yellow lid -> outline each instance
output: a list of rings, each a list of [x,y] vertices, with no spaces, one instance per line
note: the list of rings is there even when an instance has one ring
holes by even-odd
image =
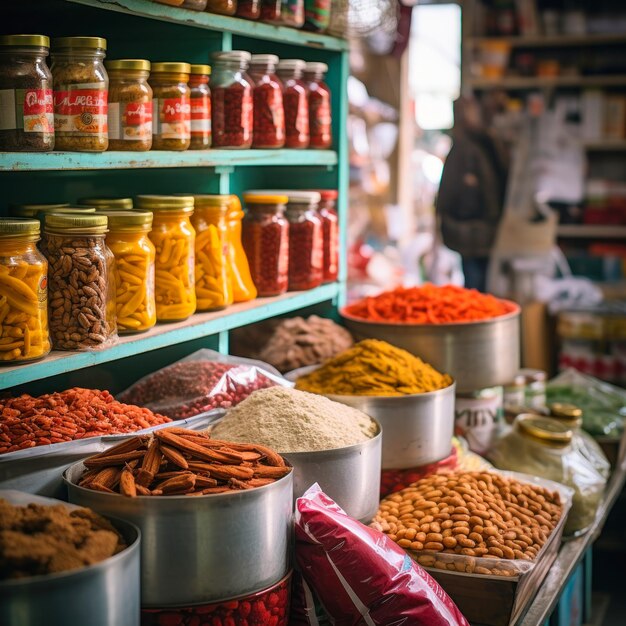
[[[22,204],[12,205],[9,210],[12,215],[22,217],[35,217],[40,212],[55,210],[59,210],[64,208],[69,207],[69,203],[55,203],[53,204]]]
[[[190,73],[193,75],[211,75],[211,66],[207,64],[191,64],[190,69]]]
[[[97,210],[96,215],[103,215],[107,216],[109,229],[114,230],[127,228],[132,229],[143,226],[151,226],[153,218],[152,212],[148,211],[127,211],[111,209]]]
[[[14,35],[8,35],[0,36],[0,46],[31,47],[43,47],[50,48],[50,41],[48,36],[41,35],[21,34]]]
[[[2,217],[0,220],[0,237],[30,235],[38,235],[40,232],[40,222],[34,219],[18,218],[10,218]]]
[[[105,62],[105,66],[107,70],[137,70],[150,71],[151,67],[150,61],[141,59],[120,59],[116,60],[110,60]]]
[[[200,194],[198,195],[193,195],[195,208],[207,208],[211,207],[229,209],[233,198],[229,195],[221,194]]]
[[[83,215],[56,213],[48,213],[45,217],[45,229],[55,229],[64,230],[68,229],[75,230],[80,230],[84,229],[100,233],[106,232],[108,220],[106,215],[101,215],[91,214]]]
[[[536,440],[549,445],[562,447],[568,445],[571,441],[573,436],[572,429],[556,420],[531,414],[522,414],[516,418],[515,423],[519,429],[523,434],[531,437]]]
[[[189,74],[191,70],[190,64],[185,62],[158,62],[156,63],[152,63],[151,69],[152,73],[182,73]]]
[[[52,43],[54,48],[75,48],[98,49],[107,50],[107,43],[106,39],[101,37],[79,36],[74,37],[67,37],[55,38]]]
[[[78,204],[93,207],[99,210],[104,209],[133,210],[133,202],[132,198],[124,198],[102,197],[100,198],[81,198],[78,200]]]
[[[551,416],[554,417],[571,420],[575,420],[582,417],[583,413],[582,409],[572,404],[555,402],[548,405]]]
[[[286,195],[273,194],[261,191],[257,192],[247,192],[243,194],[244,201],[248,204],[286,204],[288,201],[288,196]]]
[[[193,211],[194,205],[194,196],[179,196],[157,195],[141,195],[136,197],[136,208],[154,211],[182,211],[189,212]]]

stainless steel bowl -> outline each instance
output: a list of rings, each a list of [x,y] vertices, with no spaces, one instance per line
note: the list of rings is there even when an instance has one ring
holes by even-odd
[[[406,350],[428,362],[439,371],[451,374],[456,379],[457,393],[469,392],[510,382],[520,368],[520,307],[513,303],[509,303],[516,309],[507,315],[479,322],[448,324],[408,324],[369,322],[353,317],[342,310],[341,314],[347,327],[352,333],[356,340],[371,338],[379,339]]]
[[[94,491],[75,485],[85,468],[81,461],[64,472],[70,502],[89,507],[102,514],[114,516],[135,523],[142,531],[141,568],[142,607],[180,606],[207,603],[249,594],[271,586],[283,578],[290,569],[290,552],[293,505],[293,472],[269,485],[244,491],[203,496],[127,497]]]

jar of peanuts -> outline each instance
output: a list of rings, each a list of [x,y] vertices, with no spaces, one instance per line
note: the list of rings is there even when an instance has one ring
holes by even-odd
[[[289,247],[289,224],[284,216],[288,196],[259,191],[261,192],[248,192],[243,195],[247,211],[243,221],[243,244],[250,266],[252,277],[259,296],[275,296],[286,292],[288,285]]]
[[[209,86],[209,79],[211,72],[211,66],[202,64],[193,64],[191,68],[189,83],[191,92],[190,96],[191,108],[191,138],[190,149],[206,149],[211,147],[211,92]]]
[[[283,85],[283,95],[285,126],[285,147],[299,149],[307,148],[309,144],[309,120],[307,87],[302,79],[303,71],[306,65],[303,60],[295,59],[285,59],[278,62],[277,73]]]
[[[77,201],[79,205],[87,207],[95,207],[96,210],[106,209],[107,210],[117,210],[128,211],[133,209],[133,202],[132,198],[100,197],[95,197],[91,198],[81,198]]]
[[[237,0],[208,0],[207,2],[206,11],[219,14],[231,16],[236,14],[237,8]]]
[[[336,205],[338,194],[337,190],[319,190],[321,198],[318,210],[318,214],[322,222],[323,244],[323,282],[333,282],[337,280],[339,271],[339,229],[338,214],[336,209]]]
[[[323,246],[322,223],[317,211],[320,199],[320,193],[313,191],[287,191],[288,201],[286,216],[289,223],[289,253],[288,290],[293,291],[306,290],[314,288],[320,285],[323,279]]]
[[[261,0],[238,0],[238,3],[236,15],[246,19],[255,20],[259,18],[261,14]]]
[[[194,268],[195,260],[194,248],[195,244],[195,232],[190,220],[194,207],[194,196],[176,196],[143,195],[136,197],[136,208],[153,212],[152,232],[148,235],[156,248],[155,267],[155,293],[157,322],[171,322],[185,320],[196,311],[195,278]]]
[[[328,70],[328,66],[324,63],[314,62],[306,62],[304,77],[308,90],[310,141],[309,148],[327,149],[332,146],[331,94],[328,86],[324,81],[325,74]]]
[[[29,361],[41,358],[50,352],[47,310],[47,281],[48,265],[46,260],[36,247],[40,232],[40,222],[34,219],[0,218],[0,361],[4,363]]]
[[[110,150],[129,151],[146,151],[151,149],[152,143],[152,119],[153,93],[148,81],[150,70],[150,61],[138,59],[122,59],[109,61],[105,63],[109,76],[108,131]]]
[[[285,127],[282,92],[282,83],[275,74],[278,58],[275,54],[258,54],[251,57],[249,74],[254,83],[253,100],[253,137],[252,148],[280,148],[284,146],[285,140]]]
[[[250,267],[242,242],[242,220],[244,215],[239,198],[235,195],[224,195],[223,200],[228,207],[226,216],[228,240],[228,264],[233,294],[234,303],[250,301],[257,297],[257,291],[251,276]]]
[[[253,131],[253,82],[246,72],[251,57],[250,53],[243,51],[213,53],[214,65],[214,74],[212,92],[212,120],[213,146],[224,148],[248,148],[252,145]]]
[[[180,151],[187,150],[191,144],[190,89],[188,83],[191,69],[190,64],[177,62],[152,63],[151,73],[149,81],[153,91],[153,124],[152,128],[153,138],[152,149],[159,150],[173,150]]]
[[[97,213],[107,215],[109,232],[106,237],[106,242],[115,259],[114,274],[117,325],[119,334],[128,334],[146,331],[156,325],[155,291],[155,248],[148,235],[151,229],[153,216],[150,211],[129,211],[110,209],[102,209]]]

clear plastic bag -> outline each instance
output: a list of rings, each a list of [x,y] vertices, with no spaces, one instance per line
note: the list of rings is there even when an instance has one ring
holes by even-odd
[[[185,418],[216,409],[227,409],[237,404],[256,390],[278,385],[294,386],[281,376],[279,372],[270,365],[258,361],[226,355],[207,349],[202,349],[164,368],[146,376],[117,396],[120,401],[145,407],[177,420]]]

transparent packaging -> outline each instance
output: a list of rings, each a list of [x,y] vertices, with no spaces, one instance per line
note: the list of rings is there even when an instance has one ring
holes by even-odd
[[[305,19],[304,10],[304,0],[281,0],[277,2],[273,2],[269,0],[266,13],[262,9],[262,20],[278,25],[290,26],[296,28],[301,28],[304,24]]]
[[[282,0],[260,0],[261,4],[261,12],[260,19],[265,22],[275,23],[280,20]]]
[[[285,124],[282,91],[282,84],[275,72],[279,57],[269,54],[253,55],[251,59],[249,74],[254,83],[253,100],[253,137],[252,148],[282,148],[285,143]]]
[[[237,8],[237,0],[208,0],[206,8],[206,11],[219,14],[231,16],[236,14]]]
[[[238,0],[238,5],[236,14],[240,17],[247,19],[254,20],[259,19],[261,12],[261,0]]]
[[[212,143],[211,120],[211,91],[209,85],[211,70],[210,65],[191,65],[191,72],[189,80],[190,92],[190,101],[191,107],[190,114],[191,136],[190,149],[206,149],[210,148]]]
[[[318,211],[322,221],[323,243],[323,282],[333,282],[338,279],[339,269],[339,223],[336,205],[338,194],[337,190],[320,190],[321,198]]]
[[[277,68],[277,73],[283,84],[283,95],[285,130],[285,148],[303,149],[308,147],[310,139],[309,128],[309,119],[307,87],[302,78],[305,62],[298,59],[279,60]]]
[[[326,31],[330,23],[332,7],[332,0],[304,0],[305,8],[305,29],[317,32],[322,32]]]
[[[328,86],[324,81],[324,77],[329,67],[324,63],[310,62],[306,64],[304,76],[308,91],[310,142],[309,147],[319,149],[329,149],[332,145],[331,93]]]
[[[242,220],[244,215],[239,198],[234,195],[223,197],[227,199],[229,206],[227,214],[228,246],[228,261],[234,302],[243,302],[252,300],[257,297],[257,291],[251,276],[250,267],[242,242]]]

